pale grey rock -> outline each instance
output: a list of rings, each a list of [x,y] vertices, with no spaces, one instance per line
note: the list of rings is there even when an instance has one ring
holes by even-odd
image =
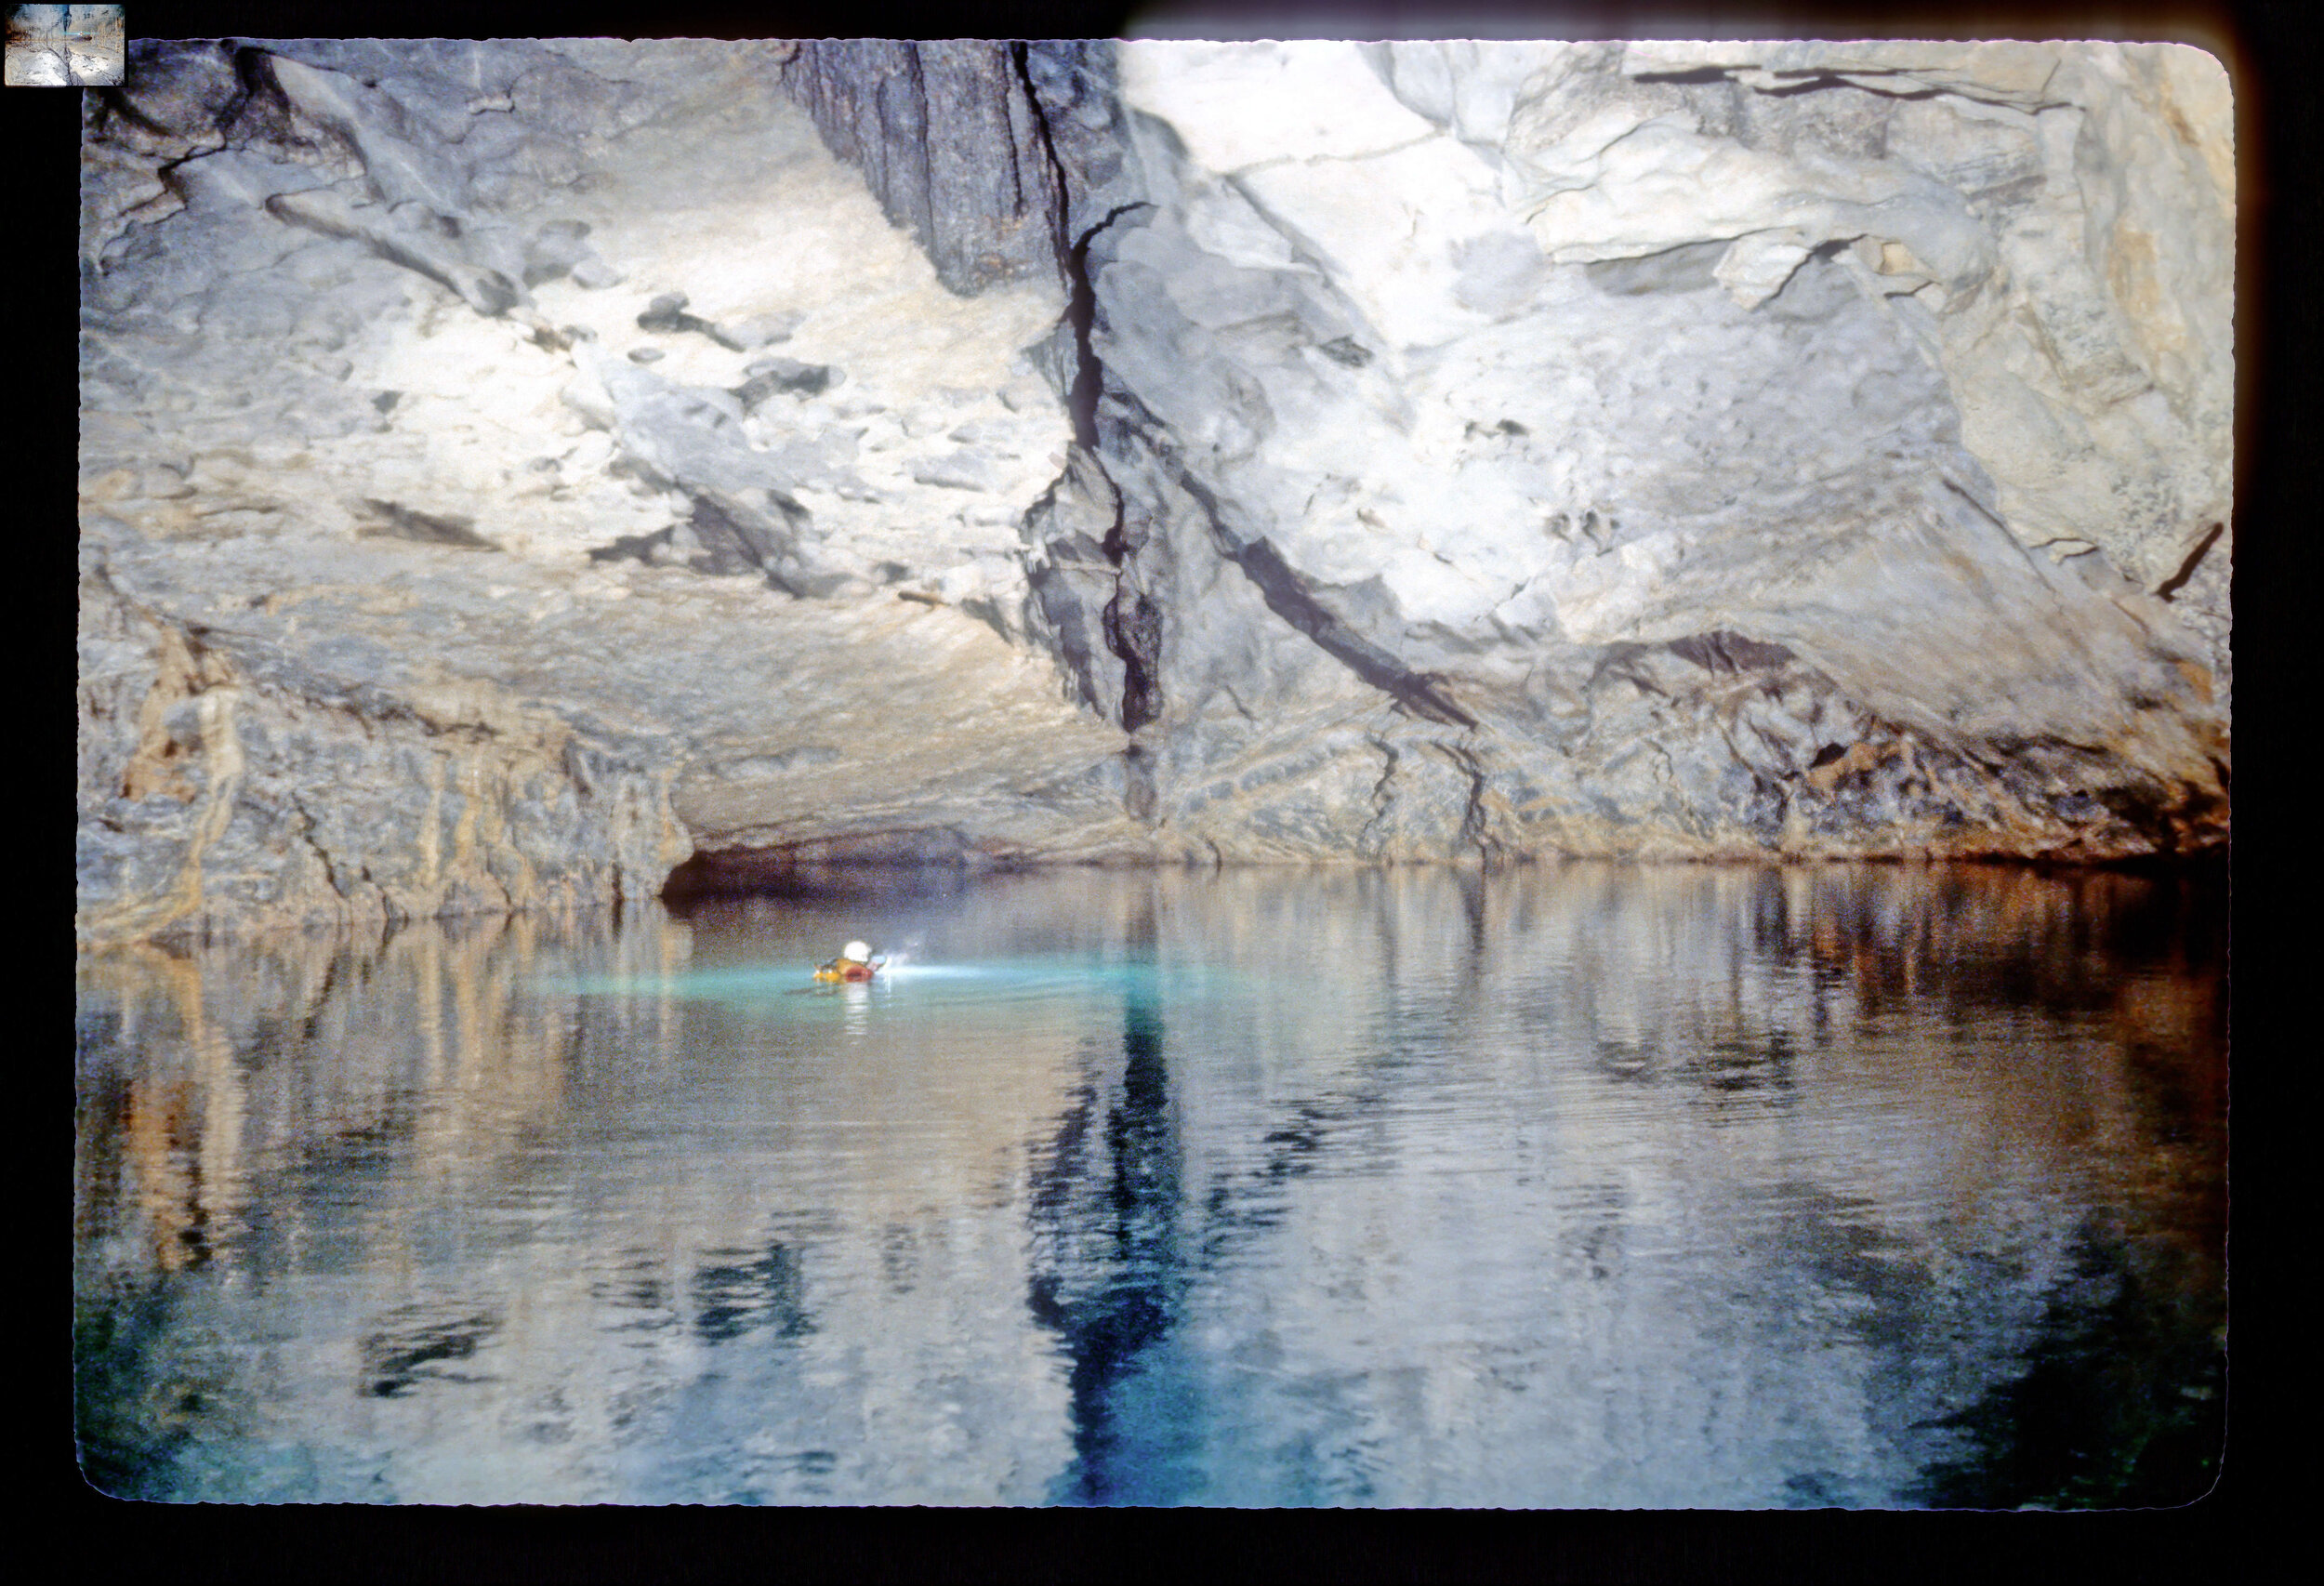
[[[499,315],[527,300],[523,289],[502,271],[471,264],[466,253],[440,225],[408,213],[399,214],[370,205],[355,206],[336,192],[318,190],[276,195],[266,200],[267,211],[284,222],[327,236],[359,241],[382,258],[413,270],[450,288],[481,315]]]
[[[810,744],[772,753],[745,756],[723,763],[720,768],[722,774],[737,777],[759,777],[781,775],[816,767],[841,763],[847,758],[840,749],[826,744]]]
[[[1367,826],[1380,852],[1828,851],[1834,840],[1884,851],[2125,852],[2208,840],[2224,814],[2225,719],[2210,702],[2205,635],[2126,585],[2097,591],[2027,552],[2052,535],[2013,513],[2019,458],[1964,444],[1961,333],[1948,315],[2005,265],[2013,242],[1977,206],[2035,169],[2003,103],[2049,91],[2052,66],[2004,52],[1941,69],[2000,73],[1917,169],[1882,154],[1886,117],[1935,76],[1765,99],[1747,76],[1558,46],[1462,46],[1500,57],[1457,111],[1440,46],[1126,46],[1122,91],[1154,132],[1132,139],[1154,204],[1090,243],[1104,467],[1125,496],[1116,591],[1155,622],[1116,623],[1124,667],[1153,674],[1122,706],[1153,769],[1156,839],[1186,853],[1320,855],[1338,851],[1367,803],[1394,811]],[[1822,740],[1797,709],[1750,724],[1747,752],[1699,680],[1604,665],[1627,646],[1694,645],[1710,633],[1765,647],[1849,735]],[[2067,325],[2061,381],[2127,400],[2139,387],[2113,319],[2077,311],[2071,272],[2034,293]],[[1326,719],[1362,711],[1366,690],[1393,715],[1425,720],[1346,745],[1298,796],[1301,817],[1261,820],[1248,777],[1314,760]],[[2125,480],[2073,510],[2147,588],[2117,506]],[[2136,466],[2212,469],[2225,454],[2224,430],[2177,434]],[[1912,762],[1880,797],[1863,743],[1881,764]],[[1592,747],[1614,717],[1635,723],[1612,755]]]
[[[265,73],[295,115],[338,137],[351,146],[374,194],[389,206],[414,201],[444,215],[465,212],[470,200],[465,170],[416,139],[416,130],[398,101],[338,72],[315,68],[285,55],[261,54]]]
[[[589,229],[586,222],[561,219],[540,227],[524,245],[520,276],[528,288],[573,272],[597,257],[585,240]]]
[[[856,458],[857,451],[853,431],[844,430],[778,435],[762,448],[773,466],[803,490],[818,490],[839,494],[869,494],[872,488],[850,464]]]
[[[138,43],[123,86],[88,98],[83,163],[82,929],[86,940],[633,897],[691,852],[722,875],[817,855],[957,862],[2014,854],[2100,859],[2215,845],[2227,826],[2234,158],[2224,74],[2176,46],[658,44],[587,41]]]
[[[845,381],[844,372],[830,365],[813,364],[780,355],[756,359],[746,367],[746,379],[734,392],[746,407],[755,408],[769,397],[780,393],[807,397],[816,396]]]
[[[754,316],[719,328],[714,335],[720,344],[737,351],[746,351],[788,340],[806,317],[797,310],[785,312]]]
[[[579,260],[571,267],[569,273],[574,284],[589,289],[601,289],[618,284],[623,279],[621,273],[601,259],[593,257]]]
[[[732,392],[680,386],[587,345],[575,350],[575,361],[602,391],[612,430],[624,456],[654,482],[683,493],[694,501],[694,526],[699,534],[708,525],[790,594],[827,594],[840,586],[847,575],[828,565],[807,535],[812,515],[794,496],[800,479],[777,457],[752,447],[742,430],[743,404]]]
[[[922,459],[911,465],[909,475],[915,482],[944,488],[990,493],[1000,482],[996,459],[989,451],[974,447],[964,447],[950,454]]]
[[[1929,346],[1945,366],[1970,447],[1995,479],[2012,532],[2033,545],[2089,539],[2149,592],[2161,587],[2228,511],[2231,459],[2234,192],[2231,108],[2225,71],[2190,46],[2033,44],[1685,45],[1628,46],[1619,68],[1626,81],[1666,97],[1614,96],[1615,111],[1577,86],[1543,95],[1519,152],[1532,179],[1559,188],[1534,219],[1570,252],[1631,245],[1634,236],[1696,224],[1757,250],[1847,239],[1869,288],[1927,318]],[[1691,159],[1723,175],[1679,207],[1637,195],[1613,203],[1604,181],[1643,139],[1672,169]],[[1667,81],[1713,72],[1750,90],[1723,119],[1703,84]],[[1818,101],[1854,96],[1848,118],[1817,115]],[[1823,77],[1851,86],[1802,91]]]
[[[1062,830],[1108,830],[1119,807],[1079,774],[1114,753],[1119,735],[1055,698],[1045,661],[959,611],[894,608],[884,640],[764,589],[769,573],[797,593],[849,587],[853,574],[823,570],[796,486],[883,495],[851,467],[860,429],[811,406],[838,371],[806,360],[762,371],[804,404],[780,426],[743,429],[740,360],[708,370],[674,347],[664,380],[620,361],[607,334],[648,305],[557,297],[559,326],[525,302],[530,291],[614,287],[643,254],[621,210],[562,207],[573,176],[668,156],[687,135],[605,146],[683,98],[733,112],[751,68],[715,46],[611,80],[543,46],[483,51],[320,44],[152,50],[129,104],[93,101],[85,215],[84,543],[99,560],[83,602],[82,935],[91,941],[595,903],[653,892],[694,846],[965,822],[974,842],[1018,852]],[[749,750],[772,721],[833,722],[855,758],[905,733],[919,772],[865,789],[820,774],[831,740]],[[800,334],[807,309],[736,299],[725,260],[699,295],[743,308],[706,317],[717,359]],[[957,356],[929,362],[934,389],[976,388],[995,414],[1000,365],[962,386]],[[812,185],[803,142],[778,119],[772,164]],[[599,86],[591,121],[550,110],[578,73]],[[852,242],[844,256],[877,271],[917,260]],[[583,553],[640,542],[667,571]],[[846,725],[867,688],[896,718]],[[1023,306],[1000,308],[999,348],[1021,342]],[[726,761],[805,773],[729,783]],[[291,91],[238,95],[239,71]],[[505,136],[533,99],[542,124]]]

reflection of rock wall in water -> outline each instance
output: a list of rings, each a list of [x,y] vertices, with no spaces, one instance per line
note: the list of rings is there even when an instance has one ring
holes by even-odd
[[[2212,845],[2226,829],[2233,164],[2225,76],[2207,56],[2170,46],[914,45],[139,41],[122,86],[88,98],[84,143],[82,539],[148,627],[125,639],[103,595],[86,601],[84,721],[82,921],[85,939],[615,895],[668,852],[1236,860],[1904,852],[2114,856]],[[210,677],[283,677],[317,739],[380,740],[363,754],[273,763],[276,796],[213,801],[216,835],[138,805],[125,719],[200,706]],[[435,826],[376,813],[411,800],[429,763],[495,786],[466,883],[424,882]],[[209,657],[193,692],[121,693],[181,648]],[[446,691],[503,705],[445,729],[427,699]],[[602,747],[589,771],[535,763],[564,739]],[[579,810],[528,846],[527,808]]]
[[[1881,1503],[1958,1443],[1925,1427],[2011,1379],[2080,1246],[2094,1239],[2147,1272],[2217,1261],[2195,1196],[2218,1193],[2217,960],[2154,961],[2174,911],[2156,882],[1983,872],[1632,870],[1578,866],[1494,877],[1408,869],[1321,877],[1061,874],[997,881],[937,905],[889,905],[883,931],[975,943],[989,959],[1064,952],[1116,964],[1151,949],[1165,990],[967,1008],[942,1029],[834,1019],[828,1052],[773,1040],[772,957],[810,955],[850,918],[759,904],[624,924],[414,926],[383,944],[317,935],[257,952],[109,950],[82,960],[84,1306],[202,1269],[172,1303],[224,1339],[251,1336],[253,1295],[299,1302],[298,1348],[213,1362],[253,1441],[306,1449],[307,1498],[376,1496],[375,1473],[403,1500],[1041,1501],[1075,1457],[1184,1479],[1187,1452],[1120,1409],[1141,1387],[1192,1408],[1213,1470],[1248,1474],[1235,1502]],[[1313,1438],[1309,1487],[1277,1447],[1233,1442],[1253,1420]],[[1846,1472],[1802,1470],[1802,1446],[1852,1449]]]
[[[850,1041],[806,1083],[753,1090],[723,1066],[751,1049],[750,1015],[661,996],[544,996],[539,975],[571,972],[645,987],[693,967],[689,929],[648,903],[624,923],[482,920],[356,938],[320,932],[243,948],[113,948],[82,958],[82,1210],[84,1301],[96,1307],[173,1272],[297,1281],[299,1333],[323,1357],[216,1381],[214,1402],[253,1443],[309,1447],[301,1486],[275,1496],[417,1502],[698,1500],[706,1469],[721,1482],[712,1498],[765,1487],[790,1500],[828,1500],[870,1480],[841,1428],[871,1421],[918,1457],[880,1474],[934,1502],[1038,1502],[1038,1480],[991,1477],[1019,1457],[1044,1470],[1064,1458],[1057,1388],[1024,1341],[1023,1241],[1009,1235],[1034,1145],[1070,1080],[1066,1052],[1014,1034],[978,1051],[987,1062],[931,1076],[918,1051]],[[861,1374],[835,1387],[812,1350],[835,1292],[873,1308],[878,1327],[843,1332]],[[103,1430],[151,1449],[167,1447],[171,1416],[131,1395]],[[239,1472],[192,1455],[176,1466],[191,1497],[231,1495]],[[786,1125],[772,1152],[732,1150],[733,1121],[773,1109]],[[621,1448],[642,1440],[725,1449],[693,1466],[624,1460]],[[979,1380],[933,1379],[925,1360],[985,1338]],[[854,1171],[834,1180],[819,1161],[835,1133],[849,1142]],[[317,1250],[326,1270],[402,1275],[361,1288],[313,1276]],[[655,1142],[646,1167],[628,1155],[642,1118]],[[596,1244],[609,1217],[630,1237],[611,1251]],[[748,1426],[720,1425],[735,1405],[751,1407]]]

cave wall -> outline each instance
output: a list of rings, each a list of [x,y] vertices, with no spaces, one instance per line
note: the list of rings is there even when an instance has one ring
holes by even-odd
[[[83,941],[605,902],[648,890],[687,855],[729,877],[797,859],[1465,860],[1494,856],[2133,855],[2222,843],[2227,820],[2234,167],[2225,76],[2199,51],[2150,46],[193,41],[137,41],[122,87],[87,96],[84,136],[80,932]]]
[[[1119,106],[1136,179],[1100,174],[1085,251],[1104,380],[1099,458],[1123,500],[1116,608],[1153,615],[1122,654],[1154,679],[1133,712],[1162,847],[1226,857],[1450,857],[1469,852],[1721,855],[1848,852],[2109,855],[2203,845],[2224,830],[2233,208],[2224,78],[2209,57],[2172,46],[1309,45],[1126,45],[1072,75]]]
[[[981,854],[1104,847],[1136,829],[1120,810],[1120,732],[1060,694],[1053,661],[1023,634],[1020,522],[1063,469],[1073,428],[1034,358],[1063,307],[1055,273],[956,295],[782,88],[786,45],[193,40],[136,43],[123,88],[87,97],[83,161],[79,931],[84,943],[613,900],[654,892],[688,855],[818,840],[845,852]]]

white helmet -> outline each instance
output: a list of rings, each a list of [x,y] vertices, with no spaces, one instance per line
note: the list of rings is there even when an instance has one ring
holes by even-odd
[[[869,960],[871,950],[867,944],[860,941],[851,941],[843,950],[843,957],[854,961],[865,962]]]

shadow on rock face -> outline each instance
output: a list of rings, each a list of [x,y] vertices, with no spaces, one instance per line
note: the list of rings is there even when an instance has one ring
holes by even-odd
[[[910,897],[952,895],[995,866],[994,861],[975,851],[957,830],[928,830],[865,834],[851,838],[812,840],[775,848],[698,852],[672,871],[661,895],[666,903],[681,908],[689,901],[743,894],[802,897]]]

